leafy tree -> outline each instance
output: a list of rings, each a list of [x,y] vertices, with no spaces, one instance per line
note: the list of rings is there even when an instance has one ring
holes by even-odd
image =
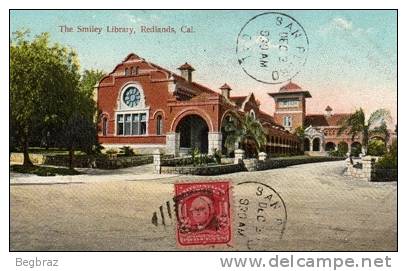
[[[74,51],[58,44],[50,44],[49,36],[46,32],[34,37],[31,41],[28,38],[28,31],[17,31],[10,43],[10,87],[11,123],[13,143],[21,148],[24,154],[24,165],[31,165],[32,163],[29,158],[28,151],[30,144],[36,137],[44,131],[51,130],[50,127],[60,127],[63,120],[68,120],[74,106],[68,101],[72,100],[79,83],[79,67],[76,54]]]
[[[305,130],[303,126],[300,126],[296,128],[294,133],[299,139],[301,148],[301,152],[303,152],[305,136]]]
[[[367,120],[364,112],[362,108],[359,109],[349,116],[344,118],[342,121],[340,129],[338,131],[338,135],[342,134],[345,132],[352,136],[353,141],[355,137],[360,135],[362,138],[362,147],[365,153],[366,152],[370,136],[376,134],[381,134],[387,138],[388,136],[387,122],[391,121],[391,116],[389,111],[385,109],[379,109],[374,111]]]
[[[95,126],[93,122],[88,118],[82,114],[78,111],[74,111],[73,113],[65,124],[63,129],[61,129],[58,139],[60,140],[60,145],[68,148],[69,152],[69,167],[73,169],[73,160],[75,151],[78,150],[88,153],[91,153],[93,148],[97,143],[97,139]]]
[[[105,73],[99,70],[85,70],[82,75],[79,85],[79,89],[81,98],[79,101],[79,107],[84,115],[88,117],[89,119],[94,120],[97,115],[97,106],[95,102],[95,87],[102,78],[104,77]]]
[[[224,127],[225,130],[228,135],[225,141],[225,147],[229,150],[234,150],[236,142],[239,144],[239,147],[244,149],[246,154],[250,155],[251,153],[250,146],[253,145],[256,153],[267,143],[266,133],[263,128],[260,122],[254,118],[249,114],[245,114],[245,115],[240,123],[236,120],[232,119],[227,122]]]
[[[96,121],[97,111],[97,106],[94,97],[94,90],[95,86],[104,75],[102,71],[85,70],[78,85],[78,89],[76,90],[75,95],[71,101],[72,107],[70,116],[64,123],[63,127],[60,129],[58,134],[59,146],[68,148],[69,152],[69,167],[72,168],[75,151],[79,150],[88,154],[99,152],[100,148],[97,138],[97,125]]]

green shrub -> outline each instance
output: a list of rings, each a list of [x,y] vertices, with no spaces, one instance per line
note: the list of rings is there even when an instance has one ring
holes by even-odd
[[[48,176],[67,175],[77,175],[82,174],[74,169],[73,169],[58,167],[37,166],[37,165],[28,166],[18,165],[12,165],[10,168],[11,172],[15,172],[27,174],[34,174],[38,176]]]
[[[118,153],[116,149],[110,148],[106,150],[106,154],[110,157],[114,157],[117,156],[117,152]]]
[[[133,149],[131,147],[127,146],[124,146],[120,148],[120,153],[124,156],[131,156],[135,155],[135,153]]]
[[[395,140],[390,147],[389,151],[380,159],[376,165],[377,168],[382,169],[397,169],[398,162],[397,158],[398,154],[397,149],[397,140]]]
[[[200,154],[201,154],[199,149],[197,148],[193,148],[190,152],[192,159],[192,163],[194,166],[200,163]]]
[[[383,141],[379,140],[371,140],[368,145],[368,149],[367,154],[370,155],[376,156],[380,156],[384,155],[386,151],[386,147]]]
[[[346,156],[346,152],[340,151],[339,149],[337,150],[333,150],[328,152],[329,156],[334,157],[344,157]]]
[[[355,145],[351,147],[351,156],[354,157],[358,157],[362,150],[362,146],[359,144],[355,144]]]
[[[213,156],[217,164],[221,164],[222,152],[219,150],[215,148],[213,151]]]

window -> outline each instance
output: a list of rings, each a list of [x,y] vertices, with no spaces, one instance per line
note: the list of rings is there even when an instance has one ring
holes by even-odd
[[[144,113],[136,113],[134,114],[118,114],[117,117],[117,135],[142,135],[146,134],[146,125],[147,127],[146,120],[146,114]]]
[[[156,134],[158,135],[162,135],[163,131],[161,130],[163,129],[162,116],[160,115],[158,115],[156,121]]]
[[[124,122],[123,121],[123,115],[117,115],[117,135],[123,135]]]
[[[282,107],[298,107],[299,105],[299,100],[297,99],[279,99],[278,102],[279,106]]]
[[[138,105],[140,103],[141,95],[139,89],[133,86],[129,87],[128,87],[123,94],[123,101],[126,105],[130,107],[134,107]]]
[[[102,122],[102,132],[103,136],[106,136],[107,134],[107,118],[105,117],[103,117]]]
[[[128,76],[129,74],[129,69],[127,68],[125,68],[125,76]]]
[[[129,135],[131,134],[130,130],[131,126],[131,114],[125,114],[125,118],[124,131],[124,135]]]
[[[292,117],[290,116],[284,116],[283,122],[283,126],[286,127],[292,127]]]

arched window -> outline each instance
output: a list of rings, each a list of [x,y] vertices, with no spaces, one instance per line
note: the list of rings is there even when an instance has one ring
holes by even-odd
[[[107,117],[103,117],[102,122],[102,135],[105,136],[107,135],[108,123]]]
[[[127,68],[125,68],[125,76],[128,76],[129,74],[129,69]]]
[[[156,119],[156,134],[158,135],[162,135],[163,133],[163,123],[162,116],[160,115],[158,115]]]
[[[291,128],[292,126],[292,117],[290,116],[284,116],[283,122],[283,126],[287,128]]]
[[[251,109],[249,113],[252,118],[255,119],[256,119],[256,115],[253,109]]]

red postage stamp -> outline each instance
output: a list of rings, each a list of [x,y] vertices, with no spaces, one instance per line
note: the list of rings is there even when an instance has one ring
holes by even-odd
[[[218,181],[214,182],[182,183],[175,183],[175,208],[177,215],[177,243],[181,246],[197,245],[226,244],[231,240],[231,225],[230,200],[230,183],[226,181]]]

